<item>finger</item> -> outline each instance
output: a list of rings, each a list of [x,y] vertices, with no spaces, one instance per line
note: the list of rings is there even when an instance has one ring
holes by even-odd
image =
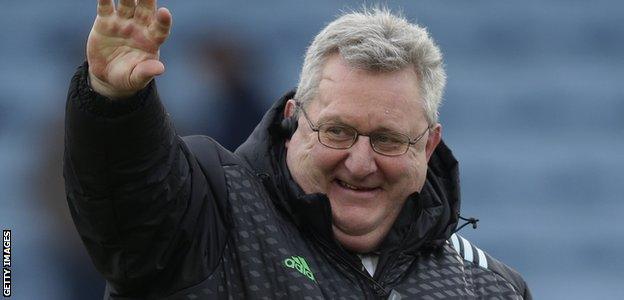
[[[147,26],[151,23],[154,18],[156,11],[156,0],[138,0],[138,3],[136,7],[134,15],[134,19],[140,24]]]
[[[113,0],[98,0],[97,12],[98,16],[103,17],[111,15],[114,13],[115,9]]]
[[[154,18],[154,12],[146,9],[140,6],[137,6],[135,10],[134,17],[133,19],[138,23],[145,26],[149,26]]]
[[[150,35],[160,43],[164,42],[169,35],[172,23],[172,18],[171,14],[168,9],[164,8],[159,8],[156,14],[156,19],[149,27]]]
[[[117,10],[117,14],[122,18],[129,19],[133,17],[134,15],[136,5],[135,0],[119,0],[119,5]]]
[[[152,12],[152,13],[156,11],[156,0],[138,0],[138,7],[140,7],[148,11]]]
[[[134,68],[131,75],[130,80],[132,84],[138,87],[143,87],[155,76],[163,74],[165,70],[164,64],[158,60],[148,60],[140,63]]]

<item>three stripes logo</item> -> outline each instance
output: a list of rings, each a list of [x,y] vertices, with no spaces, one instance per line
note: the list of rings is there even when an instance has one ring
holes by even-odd
[[[292,268],[296,270],[310,279],[310,280],[315,281],[314,275],[313,274],[304,258],[299,256],[293,256],[284,260],[284,265],[289,268]]]

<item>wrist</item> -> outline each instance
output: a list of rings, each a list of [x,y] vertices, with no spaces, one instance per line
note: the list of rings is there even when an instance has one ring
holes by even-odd
[[[144,88],[131,96],[124,99],[113,99],[114,96],[108,96],[95,90],[90,84],[89,66],[86,60],[78,70],[72,79],[72,86],[71,90],[76,92],[71,94],[72,99],[72,103],[76,103],[79,109],[83,110],[91,114],[107,118],[115,118],[127,115],[143,109],[147,106],[152,106],[154,101],[158,102],[158,96],[156,91],[155,82],[151,82]]]
[[[136,91],[121,91],[113,88],[109,85],[90,72],[88,72],[87,82],[89,87],[95,92],[112,100],[118,100],[128,98],[132,96],[138,92]]]

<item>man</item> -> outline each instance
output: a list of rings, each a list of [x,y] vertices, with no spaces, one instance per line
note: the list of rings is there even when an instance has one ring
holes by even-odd
[[[306,56],[298,88],[275,103],[246,142],[233,154],[205,136],[178,138],[158,98],[152,78],[165,72],[157,51],[168,36],[172,18],[166,8],[156,9],[155,0],[121,0],[116,8],[112,0],[99,0],[97,17],[87,43],[87,61],[72,79],[67,105],[65,171],[68,202],[78,230],[97,267],[107,280],[106,298],[115,299],[282,298],[305,299],[387,299],[490,298],[531,299],[528,288],[517,273],[454,233],[459,217],[459,193],[457,164],[450,151],[441,141],[441,127],[437,122],[437,110],[446,80],[440,52],[425,30],[383,10],[346,14],[328,25],[313,41]]]

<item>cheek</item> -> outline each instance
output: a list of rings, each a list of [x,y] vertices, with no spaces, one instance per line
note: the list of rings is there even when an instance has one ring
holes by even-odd
[[[291,172],[294,176],[296,181],[306,193],[319,192],[325,193],[332,177],[333,171],[340,160],[339,156],[336,150],[330,149],[319,144],[315,135],[308,136],[304,135],[297,136],[295,135],[288,145],[289,166],[294,166]]]
[[[424,159],[419,159],[415,156],[405,156],[406,159],[398,160],[391,160],[383,163],[384,166],[383,170],[387,181],[392,187],[394,192],[403,195],[408,195],[421,189],[426,177],[427,166]]]
[[[412,165],[409,172],[410,172],[412,179],[412,188],[411,186],[412,191],[421,191],[422,188],[426,179],[427,172],[428,168],[426,159],[423,152],[421,159],[416,160]]]
[[[327,194],[330,188],[331,183],[335,177],[336,171],[339,167],[342,159],[344,156],[343,151],[328,148],[317,143],[310,151],[308,159],[308,164],[305,170],[316,186],[316,191]]]
[[[310,153],[310,158],[314,165],[313,167],[320,170],[325,173],[329,173],[335,170],[345,155],[344,151],[332,149],[326,147],[319,144],[315,145]]]
[[[331,149],[324,146],[319,143],[317,133],[303,134],[296,136],[300,132],[297,132],[295,136],[293,136],[297,143],[297,152],[299,153],[298,157],[305,166],[311,169],[305,170],[316,172],[322,171],[324,172],[329,171],[335,168],[336,164],[340,161],[340,157],[345,155],[345,151]]]

